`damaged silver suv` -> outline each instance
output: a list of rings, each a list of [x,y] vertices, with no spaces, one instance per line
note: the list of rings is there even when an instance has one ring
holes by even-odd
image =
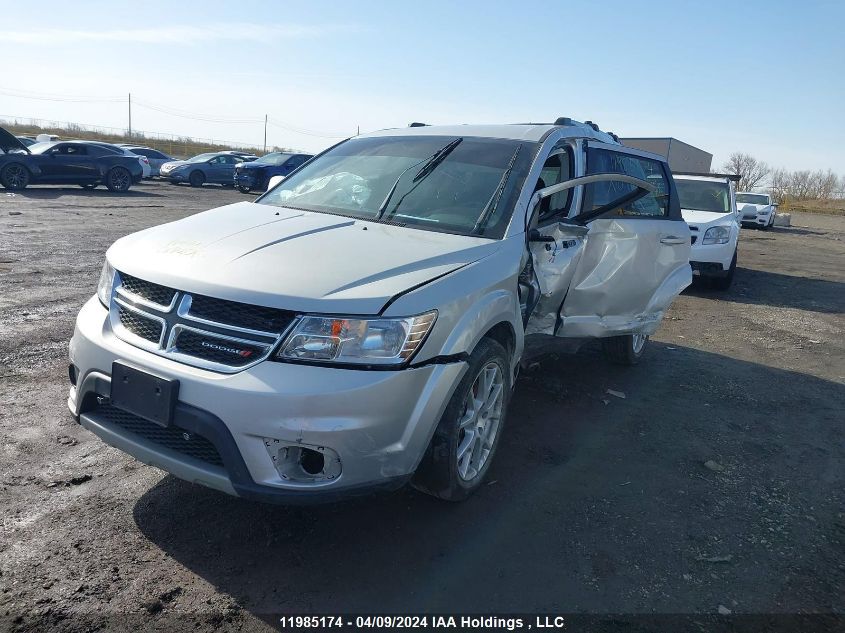
[[[70,408],[81,424],[115,447],[184,479],[242,497],[285,503],[329,499],[407,483],[446,500],[464,499],[481,484],[495,454],[527,336],[561,337],[573,342],[600,337],[611,360],[633,365],[674,298],[691,282],[689,229],[683,220],[670,171],[663,158],[628,148],[596,126],[562,118],[551,124],[440,127],[417,126],[362,135],[336,145],[297,169],[256,201],[233,204],[123,237],[108,250],[97,293],[81,310],[70,346]]]

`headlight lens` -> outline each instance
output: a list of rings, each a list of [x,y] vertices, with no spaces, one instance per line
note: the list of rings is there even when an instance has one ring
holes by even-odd
[[[703,244],[724,244],[729,241],[730,229],[725,226],[710,227],[705,233],[703,240]]]
[[[422,344],[436,319],[436,310],[416,317],[367,319],[312,316],[303,317],[285,341],[276,358],[283,360],[301,360],[319,362],[374,365],[397,365],[408,361]]]
[[[99,280],[97,290],[97,295],[101,303],[107,308],[109,308],[111,297],[115,274],[114,268],[106,261],[103,266]]]

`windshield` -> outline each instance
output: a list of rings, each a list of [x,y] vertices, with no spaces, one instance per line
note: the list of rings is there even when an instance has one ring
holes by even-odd
[[[328,213],[365,219],[376,219],[384,203],[388,201],[381,214],[382,219],[421,229],[495,238],[501,238],[509,221],[515,201],[534,152],[516,150],[527,144],[526,150],[533,150],[535,144],[506,139],[465,138],[456,145],[456,137],[430,136],[352,138],[311,162],[259,199],[259,203]],[[449,145],[455,145],[441,160],[429,165],[425,163],[440,150]],[[516,154],[516,160],[502,187],[503,178]]]
[[[284,153],[271,153],[251,162],[254,164],[264,164],[276,166],[282,166],[287,160],[293,156],[292,154]]]
[[[192,157],[185,162],[191,163],[195,163],[204,162],[218,155],[214,153],[206,153],[202,154]]]
[[[737,203],[741,203],[761,205],[769,205],[769,199],[767,195],[761,194],[740,193],[736,195],[736,199]]]
[[[724,213],[730,212],[730,191],[727,183],[714,181],[707,181],[676,179],[675,181],[681,208],[688,210],[698,210],[711,212]]]

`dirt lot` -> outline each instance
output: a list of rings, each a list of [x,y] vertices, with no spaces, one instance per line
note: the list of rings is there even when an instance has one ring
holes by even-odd
[[[845,217],[793,214],[793,229],[743,230],[736,283],[728,293],[687,291],[675,304],[639,367],[609,367],[592,347],[574,356],[548,357],[521,376],[489,484],[467,503],[450,505],[411,491],[331,506],[283,508],[245,502],[182,482],[114,450],[77,425],[66,410],[66,350],[77,309],[92,295],[107,246],[121,235],[245,197],[237,192],[208,187],[201,190],[145,183],[124,196],[66,188],[31,189],[13,196],[0,194],[0,629],[43,632],[131,629],[264,630],[270,612],[419,612],[716,613],[720,606],[736,613],[843,613],[845,609],[845,317]]]

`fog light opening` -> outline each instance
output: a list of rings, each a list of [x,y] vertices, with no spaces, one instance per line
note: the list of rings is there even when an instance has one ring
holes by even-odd
[[[290,482],[318,484],[323,483],[337,479],[341,473],[341,461],[339,455],[332,449],[322,446],[308,446],[301,444],[288,444],[274,438],[263,438],[266,448],[276,470],[282,479]]]
[[[308,474],[314,476],[321,474],[324,470],[325,462],[324,456],[320,452],[307,448],[303,448],[301,451],[299,461],[301,468]]]

